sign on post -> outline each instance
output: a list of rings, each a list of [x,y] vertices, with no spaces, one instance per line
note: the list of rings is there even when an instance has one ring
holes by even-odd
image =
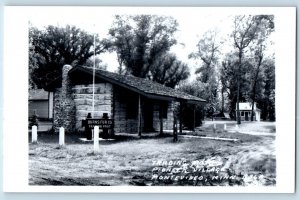
[[[86,119],[87,126],[92,129],[93,128],[98,125],[99,129],[113,129],[113,119],[94,119],[90,118],[92,119]]]
[[[92,131],[96,125],[98,128],[102,130],[102,135],[101,133],[102,138],[106,139],[110,136],[108,135],[110,129],[112,133],[113,131],[114,123],[113,119],[108,119],[107,113],[103,113],[103,118],[88,118],[88,117],[84,120],[82,120],[82,126],[85,127],[85,134],[87,139],[90,140],[92,139]]]

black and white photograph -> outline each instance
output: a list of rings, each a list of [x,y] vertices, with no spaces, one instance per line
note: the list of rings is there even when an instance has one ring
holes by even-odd
[[[112,186],[128,186],[135,188],[165,188],[176,186],[183,188],[221,188],[224,192],[228,188],[258,188],[261,192],[265,188],[276,188],[279,182],[278,177],[278,137],[282,114],[278,110],[278,98],[278,68],[285,68],[278,61],[278,19],[276,13],[269,10],[250,8],[244,12],[237,8],[178,8],[164,7],[160,8],[134,7],[79,7],[73,8],[54,7],[40,10],[31,8],[35,15],[29,15],[25,29],[26,53],[28,60],[26,80],[26,129],[22,134],[26,135],[26,182],[28,187],[63,186],[105,186],[103,190]]]

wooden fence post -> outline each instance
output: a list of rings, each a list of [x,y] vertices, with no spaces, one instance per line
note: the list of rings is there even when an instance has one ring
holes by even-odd
[[[99,126],[95,126],[94,129],[94,153],[98,153],[99,151]]]
[[[65,144],[65,129],[62,127],[60,127],[59,130],[59,144],[60,146],[64,146]]]
[[[32,127],[32,143],[36,144],[37,142],[37,126],[35,125],[33,126]]]

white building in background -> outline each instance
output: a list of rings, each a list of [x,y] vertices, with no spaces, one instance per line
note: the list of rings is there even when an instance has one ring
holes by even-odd
[[[33,89],[29,91],[29,100],[28,98],[29,108],[28,112],[29,116],[27,117],[32,117],[34,114],[38,116],[38,118],[43,119],[53,119],[53,92],[48,92],[42,89]]]
[[[244,103],[239,103],[239,108],[240,116],[242,121],[249,121],[251,120],[252,104],[251,102],[242,102]],[[256,121],[260,121],[260,118],[261,110],[257,108],[256,103],[254,103],[254,116],[253,120]],[[237,111],[236,112],[236,117],[237,115]],[[237,110],[237,108],[235,109]]]

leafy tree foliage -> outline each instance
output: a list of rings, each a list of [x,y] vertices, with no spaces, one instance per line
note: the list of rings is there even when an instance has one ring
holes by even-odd
[[[197,59],[201,59],[201,65],[196,69],[195,73],[198,74],[197,80],[203,83],[206,92],[205,96],[208,103],[207,106],[208,115],[212,117],[218,106],[218,73],[217,69],[218,65],[219,47],[220,49],[221,42],[217,41],[217,35],[215,31],[207,31],[199,41],[197,45],[197,51],[190,54],[189,58]]]
[[[118,73],[124,73],[123,65],[125,68],[126,72],[138,77],[149,78],[155,81],[168,86],[173,87],[179,83],[179,81],[186,79],[189,75],[189,71],[187,65],[178,60],[175,56],[169,53],[170,48],[177,42],[174,36],[178,25],[177,21],[171,17],[151,15],[117,15],[113,24],[109,31],[112,48],[117,53],[119,65]]]
[[[34,70],[36,70],[38,67],[38,58],[37,60],[38,55],[35,54],[34,47],[32,44],[32,38],[29,38],[30,42],[29,40],[29,71],[28,69],[29,75],[28,73],[29,77],[29,85],[28,83],[29,88],[27,89],[36,89],[37,87],[36,83],[34,82],[32,74],[33,74]]]
[[[44,88],[47,84],[61,76],[61,69],[64,64],[79,65],[83,65],[94,53],[94,36],[74,26],[67,25],[67,26],[63,28],[50,25],[41,30],[35,27],[30,27],[29,34],[31,51],[30,55],[29,64],[31,79],[39,88]],[[106,40],[99,41],[98,35],[96,37],[96,42],[95,53],[99,54],[103,52],[108,48],[109,44]]]
[[[239,92],[240,98],[241,101],[248,101],[249,99],[249,90],[250,92],[249,84],[250,78],[249,69],[250,65],[249,63],[245,63],[239,70],[241,71],[240,82],[240,91],[237,90],[237,75],[239,66],[238,57],[237,53],[233,53],[231,54],[227,54],[222,62],[222,64],[220,70],[220,77],[221,87],[224,93],[223,92],[224,103],[225,105],[225,98],[229,99],[228,100],[226,107],[226,111],[229,111],[231,118],[235,118],[236,105],[237,101],[237,91],[238,93]]]
[[[217,64],[219,52],[219,48],[221,43],[217,41],[217,33],[214,31],[207,31],[199,41],[197,45],[197,51],[190,54],[188,58],[201,59],[202,63],[196,70],[195,73],[199,75],[199,79],[200,81],[205,83],[209,82],[210,77],[213,76],[215,67]]]
[[[84,65],[88,67],[94,67],[94,63],[95,63],[95,67],[96,69],[107,70],[107,66],[108,67],[105,63],[104,65],[102,61],[100,58],[96,57],[90,57],[85,63]]]
[[[183,114],[183,125],[189,129],[192,129],[194,125],[193,122],[193,118],[195,115],[195,125],[196,127],[202,125],[202,121],[204,118],[205,112],[208,108],[207,109],[207,105],[203,105],[199,104],[195,105],[187,104],[183,104],[182,112]],[[200,98],[206,98],[207,94],[205,86],[206,84],[203,83],[199,81],[196,80],[190,83],[184,83],[180,85],[179,85],[178,89],[191,95],[196,96]]]
[[[261,94],[256,97],[258,104],[261,109],[261,118],[264,120],[268,120],[275,121],[276,117],[275,116],[275,64],[274,59],[273,57],[269,57],[264,60],[261,74],[263,74],[263,84],[261,84]]]
[[[172,54],[166,54],[159,59],[157,61],[154,65],[151,70],[151,79],[156,82],[166,85],[166,86],[174,88],[180,81],[187,79],[190,74],[188,66],[182,62],[177,59],[176,55]]]

